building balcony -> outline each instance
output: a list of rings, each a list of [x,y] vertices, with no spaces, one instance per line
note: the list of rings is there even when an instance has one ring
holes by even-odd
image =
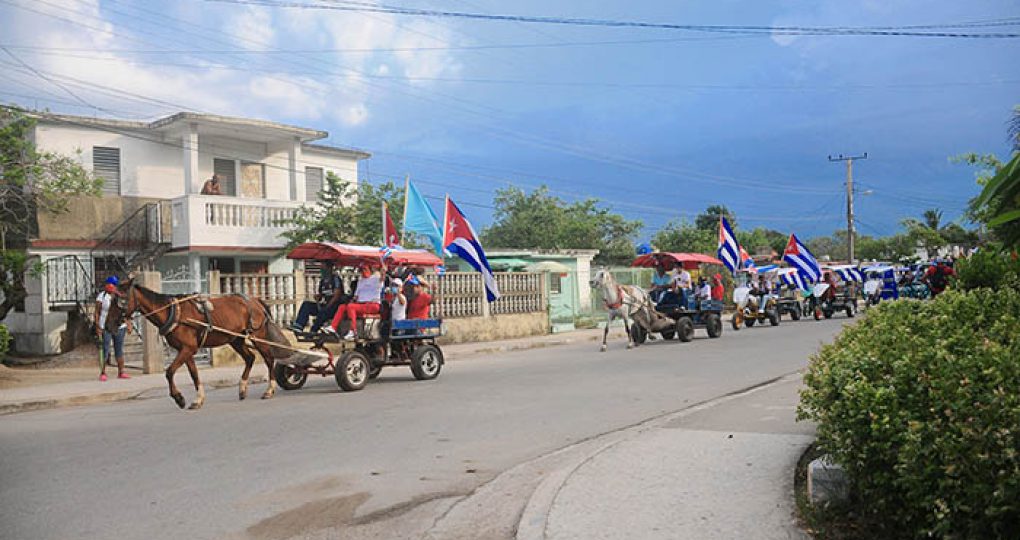
[[[172,249],[196,248],[223,249],[279,249],[287,243],[281,235],[288,228],[282,222],[292,218],[302,203],[295,201],[283,201],[222,196],[192,194],[172,199]]]

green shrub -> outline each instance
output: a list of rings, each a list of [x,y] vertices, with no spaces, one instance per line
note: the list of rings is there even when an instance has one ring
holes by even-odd
[[[906,300],[881,304],[854,326],[845,329],[834,343],[826,346],[813,358],[805,378],[806,389],[801,393],[800,417],[817,421],[818,444],[846,469],[852,483],[855,511],[861,522],[875,525],[869,535],[896,538],[1020,538],[1020,292],[1012,288],[998,290],[950,291],[929,302]]]
[[[9,332],[8,328],[4,325],[0,323],[0,361],[4,360],[9,349],[9,344],[12,337]]]
[[[957,261],[955,268],[957,274],[956,287],[965,290],[970,290],[980,288],[989,288],[998,289],[1004,287],[1020,288],[1020,261],[1011,254],[1001,250],[996,246],[990,246],[972,255],[968,258]]]

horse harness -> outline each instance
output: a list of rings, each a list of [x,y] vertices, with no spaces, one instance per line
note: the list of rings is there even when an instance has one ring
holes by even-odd
[[[616,289],[618,300],[617,302],[611,304],[608,302],[606,302],[607,309],[614,310],[620,309],[624,303],[624,296],[622,287],[617,283]]]

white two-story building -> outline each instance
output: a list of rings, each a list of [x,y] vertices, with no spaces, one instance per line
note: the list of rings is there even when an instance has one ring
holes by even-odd
[[[71,201],[71,212],[58,216],[38,215],[38,232],[28,250],[40,258],[48,270],[39,280],[32,280],[25,306],[4,321],[15,335],[19,351],[48,354],[69,348],[64,333],[72,301],[92,292],[82,290],[82,280],[92,285],[110,269],[112,259],[129,260],[136,256],[148,256],[147,263],[162,272],[167,292],[208,290],[203,278],[211,268],[226,273],[291,272],[294,264],[282,256],[284,221],[301,205],[314,204],[329,171],[356,185],[360,161],[371,157],[364,152],[313,143],[329,135],[324,131],[258,120],[183,112],[147,123],[71,116],[39,115],[33,135],[37,149],[75,156],[105,181],[102,198],[84,197]],[[215,173],[222,177],[222,195],[200,195],[204,183]]]

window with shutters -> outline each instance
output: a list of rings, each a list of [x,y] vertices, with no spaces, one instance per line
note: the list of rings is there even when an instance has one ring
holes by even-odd
[[[93,171],[96,176],[103,179],[103,193],[118,195],[120,194],[121,175],[120,162],[120,149],[112,147],[93,146]]]
[[[214,161],[214,173],[220,176],[220,182],[221,194],[229,196],[236,196],[236,161],[234,160],[216,158]]]
[[[319,195],[323,188],[324,173],[322,168],[314,167],[306,167],[305,170],[306,190],[305,199],[307,201],[314,202],[319,200]]]

